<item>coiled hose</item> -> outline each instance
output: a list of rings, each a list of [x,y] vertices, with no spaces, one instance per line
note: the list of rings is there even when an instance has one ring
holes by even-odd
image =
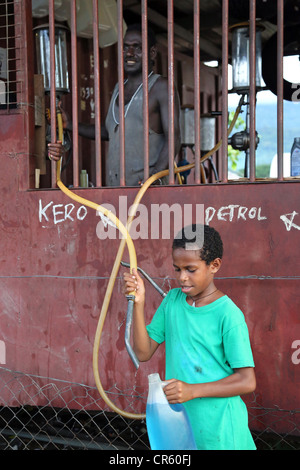
[[[104,207],[77,195],[68,189],[61,181],[61,159],[57,162],[56,171],[57,186],[70,198],[103,214],[111,220],[123,235],[119,247],[112,270],[104,298],[96,330],[93,348],[93,371],[96,385],[101,397],[108,406],[114,411],[125,418],[134,419],[145,419],[146,414],[131,413],[119,408],[110,400],[102,386],[99,370],[99,351],[101,336],[111,297],[115,282],[119,269],[126,243],[129,252],[130,270],[137,269],[137,260],[135,248],[132,240],[129,234],[130,228],[140,201],[153,182],[169,174],[169,170],[164,170],[153,175],[142,185],[137,194],[133,206],[134,209],[128,219],[125,227],[113,213]],[[242,107],[244,99],[243,94],[235,111],[234,117],[228,129],[228,137],[234,126]],[[61,113],[58,108],[57,116],[59,140],[63,142],[63,126]],[[202,163],[218,150],[222,144],[222,138],[215,146],[200,159],[200,163]],[[175,167],[174,172],[176,174],[193,168],[196,163],[192,163],[181,167]],[[134,300],[134,293],[130,293],[130,297]]]

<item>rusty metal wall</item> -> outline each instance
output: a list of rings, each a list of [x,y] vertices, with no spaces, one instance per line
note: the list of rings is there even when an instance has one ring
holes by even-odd
[[[5,253],[1,265],[1,338],[6,348],[6,365],[13,370],[94,385],[92,369],[92,349],[99,313],[119,240],[98,238],[103,224],[93,211],[72,203],[59,192],[40,192],[14,193],[13,208],[7,203],[2,211],[2,246]],[[142,239],[137,235],[143,229],[143,236],[151,236],[151,210],[163,201],[175,211],[177,217],[192,204],[195,218],[197,206],[204,205],[206,221],[219,230],[224,240],[225,250],[223,265],[217,277],[217,286],[229,295],[243,311],[248,323],[256,366],[257,382],[256,393],[264,407],[278,406],[283,409],[297,410],[299,384],[297,342],[300,333],[298,317],[299,263],[298,244],[300,222],[295,200],[297,185],[261,183],[254,192],[251,185],[213,185],[203,188],[151,188],[143,200],[144,207],[139,217],[135,245],[139,264],[166,290],[176,286],[170,256],[170,238]],[[121,281],[117,279],[102,338],[100,352],[100,373],[106,390],[115,382],[122,391],[136,385],[146,388],[146,374],[157,371],[163,374],[163,349],[148,363],[142,364],[137,374],[125,350],[124,340],[126,301],[120,291]],[[118,190],[110,190],[110,203],[124,215],[132,203],[135,195],[134,189],[125,189],[121,196]],[[147,284],[147,320],[151,318],[161,300],[160,295]],[[95,201],[107,200],[107,191],[99,189],[94,192]],[[6,166],[14,166],[7,156]],[[171,237],[174,230],[171,216]],[[124,253],[124,260],[128,262],[128,255]],[[81,189],[80,194],[86,195],[86,191]]]

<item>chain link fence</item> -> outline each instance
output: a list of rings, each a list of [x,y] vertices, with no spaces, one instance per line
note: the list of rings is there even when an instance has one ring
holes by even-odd
[[[145,420],[130,420],[110,411],[103,401],[95,387],[16,372],[0,366],[0,450],[150,450]],[[300,450],[300,431],[299,426],[300,410],[294,411],[288,411],[277,408],[267,409],[260,406],[254,393],[248,405],[249,419],[249,424],[258,449],[265,450]],[[116,385],[106,392],[112,401],[117,397],[122,397],[125,411],[134,412],[137,402],[146,403],[145,389],[141,392],[136,388],[127,391],[119,390]],[[284,435],[276,431],[283,423],[288,431]],[[6,404],[2,398],[6,396]],[[52,405],[59,402],[59,406]]]

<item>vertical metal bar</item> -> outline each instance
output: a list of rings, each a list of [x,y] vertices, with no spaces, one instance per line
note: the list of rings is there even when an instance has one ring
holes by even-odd
[[[222,154],[222,174],[222,181],[226,184],[228,181],[228,138],[227,134],[228,122],[228,17],[229,19],[228,10],[228,0],[223,0],[222,5],[222,126]]]
[[[255,142],[256,118],[256,114],[255,110],[256,106],[255,100],[256,102],[256,2],[251,0],[249,13],[250,21],[249,56],[250,54],[250,117],[249,122],[250,146],[250,150],[249,154],[250,158],[250,181],[253,182],[255,181],[255,165],[256,167],[255,156],[256,151],[255,146]]]
[[[120,186],[125,186],[125,130],[124,107],[124,66],[123,43],[123,0],[118,0],[118,73],[119,95],[119,126],[120,134],[119,132],[120,144]]]
[[[26,0],[22,2],[14,2],[14,14],[15,42],[14,44],[15,50],[12,56],[16,59],[16,82],[15,84],[16,98],[13,100],[17,103],[22,103],[22,109],[24,105],[26,118],[24,122],[24,132],[28,137],[24,143],[26,149],[25,152],[29,155],[34,155],[34,129],[32,125],[34,121],[34,107],[30,104],[34,102],[34,90],[32,85],[34,77],[33,72],[34,68],[33,63],[33,39],[32,28],[31,1]],[[19,190],[22,191],[34,187],[35,159],[28,158],[29,179],[25,172],[19,179]],[[10,70],[7,62],[7,77],[9,80]],[[9,36],[6,35],[5,42],[8,48]],[[7,16],[5,15],[5,21],[7,27]],[[7,93],[9,93],[9,87],[7,87]],[[10,101],[8,98],[6,107]],[[7,60],[8,60],[9,53],[8,51]],[[1,6],[2,11],[3,13],[3,6]]]
[[[200,139],[201,139],[200,132],[200,0],[194,0],[194,115],[195,137],[195,184],[201,184],[200,171],[201,146]]]
[[[52,143],[56,141],[56,101],[55,78],[55,29],[54,6],[54,0],[49,0],[49,29],[50,51],[50,102],[51,124],[51,141]],[[56,187],[56,165],[53,160],[51,163],[51,186],[52,188]]]
[[[278,174],[278,180],[281,181],[283,180],[283,64],[284,42],[284,0],[277,0],[277,152]]]
[[[168,141],[169,163],[169,183],[170,185],[174,184],[174,156],[175,152],[174,133],[174,68],[174,0],[168,0],[168,96],[168,114],[169,118]]]
[[[147,0],[142,0],[142,33],[143,55],[143,126],[144,124],[143,132],[144,140],[143,138],[144,146],[144,182],[149,178],[149,111],[148,88],[148,63],[149,59],[148,48],[148,37],[147,14]]]
[[[6,3],[5,6],[5,48],[7,51],[9,50],[8,45],[9,40],[8,23],[7,19],[8,17],[8,6]],[[9,54],[7,54],[6,59],[6,63],[4,66],[4,70],[8,71],[7,72],[7,80],[6,87],[7,85],[8,96],[10,96],[11,85],[10,84],[10,68],[8,58],[9,60]],[[8,99],[7,102],[7,110],[9,109],[9,105],[8,104],[10,101],[10,99]]]
[[[73,186],[78,188],[79,184],[79,173],[78,150],[78,88],[77,65],[77,42],[76,27],[77,21],[76,0],[72,0],[70,5],[71,9],[71,46],[72,68],[72,120],[73,124],[72,128],[73,152]]]
[[[101,125],[100,92],[100,72],[99,49],[99,30],[98,25],[99,21],[98,0],[93,0],[93,41],[94,63],[94,83],[95,105],[95,159],[96,181],[96,186],[101,186],[102,177],[101,156]]]

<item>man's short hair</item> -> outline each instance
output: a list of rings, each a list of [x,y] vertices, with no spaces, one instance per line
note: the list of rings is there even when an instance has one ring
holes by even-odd
[[[148,47],[149,49],[157,43],[154,31],[149,27],[147,28],[148,32]],[[126,33],[132,31],[136,31],[142,34],[142,27],[141,23],[133,23],[135,24],[128,25],[127,28]]]

